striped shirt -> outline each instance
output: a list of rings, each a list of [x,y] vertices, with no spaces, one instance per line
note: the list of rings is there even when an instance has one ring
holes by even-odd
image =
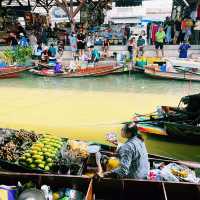
[[[146,179],[147,175],[149,171],[150,167],[148,160],[148,154],[146,148],[145,143],[142,141],[137,137],[132,137],[134,138],[129,139],[126,143],[119,147],[117,151],[121,164],[119,168],[112,170],[112,174],[116,174],[118,177],[123,178],[143,179]]]

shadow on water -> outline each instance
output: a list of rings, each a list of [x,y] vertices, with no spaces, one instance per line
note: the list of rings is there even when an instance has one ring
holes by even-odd
[[[175,145],[178,144],[178,145],[182,144],[194,146],[195,145],[200,145],[199,142],[199,141],[194,142],[181,139],[173,138],[166,136],[164,136],[160,135],[160,136],[152,134],[149,134],[145,136],[146,138],[146,139],[157,142],[167,142]]]

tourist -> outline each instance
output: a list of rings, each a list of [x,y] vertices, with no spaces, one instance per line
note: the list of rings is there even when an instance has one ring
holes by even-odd
[[[132,38],[129,38],[128,42],[128,46],[129,58],[131,62],[134,57],[134,51],[136,47],[136,44],[135,37],[131,37]]]
[[[144,53],[144,49],[145,41],[141,35],[140,35],[137,41],[137,56],[142,57]]]
[[[188,49],[191,48],[190,44],[187,43],[187,41],[185,41],[180,45],[179,50],[179,58],[188,58]]]
[[[108,37],[107,39],[106,37],[103,43],[103,55],[105,58],[108,57],[109,45],[110,45]]]
[[[23,47],[27,47],[29,44],[27,38],[23,35],[25,34],[21,33],[20,34],[19,46]]]
[[[14,33],[10,33],[10,45],[13,49],[14,50],[15,50],[18,44],[18,41],[16,35]]]
[[[189,17],[186,19],[186,31],[184,39],[185,41],[189,41],[191,37],[192,33],[192,28],[194,24],[193,23],[192,19]]]
[[[100,52],[95,48],[94,48],[91,53],[91,62],[94,63],[98,62],[100,59]]]
[[[41,59],[42,52],[43,52],[42,44],[41,43],[39,44],[38,45],[35,51],[35,56],[39,59]]]
[[[164,27],[160,27],[158,32],[156,34],[156,44],[155,42],[156,54],[158,58],[159,56],[159,49],[160,49],[162,53],[162,57],[164,57],[164,41],[166,36],[164,31],[163,28]]]
[[[25,30],[19,22],[16,23],[17,32],[17,36],[19,39],[21,34],[22,36],[22,33],[25,37],[26,33]]]
[[[47,28],[43,28],[41,34],[41,39],[40,39],[44,45],[47,45],[48,43],[48,35],[46,29]],[[40,42],[40,41],[39,40],[39,42]]]
[[[52,43],[49,49],[48,48],[48,53],[50,57],[55,57],[57,52],[57,51],[53,44]]]
[[[91,54],[92,49],[94,48],[95,42],[95,36],[91,33],[89,32],[86,40],[87,44],[87,46],[89,54]]]
[[[33,32],[32,32],[29,37],[29,43],[33,49],[33,51],[36,51],[37,45],[37,39],[34,34]]]
[[[140,134],[138,132],[137,126],[134,124],[127,124],[122,128],[121,133],[122,138],[128,139],[127,140],[127,141],[117,149],[117,155],[119,159],[120,163],[119,167],[111,171],[104,172],[103,176],[106,177],[126,178],[139,179],[146,179],[150,168],[148,160],[148,155],[144,140]],[[117,145],[119,141],[115,140],[117,141],[110,140],[113,144]]]
[[[85,34],[83,33],[83,29],[80,29],[80,31],[77,36],[77,45],[79,52],[79,56],[81,57],[84,53],[85,48],[86,38]]]
[[[50,23],[47,30],[47,33],[48,39],[53,37],[53,33],[52,26]]]
[[[174,25],[174,37],[173,44],[176,44],[174,45],[178,44],[179,40],[180,41],[181,27],[181,18],[179,17],[175,20]]]
[[[42,53],[41,54],[41,61],[46,62],[48,62],[49,57],[48,48],[49,47],[45,47]]]
[[[69,40],[72,53],[72,57],[75,58],[77,50],[77,37],[75,33],[73,31],[69,37]]]
[[[184,18],[181,23],[181,29],[180,42],[183,43],[185,39],[186,32],[187,26],[187,21],[186,23],[187,19],[188,18]]]

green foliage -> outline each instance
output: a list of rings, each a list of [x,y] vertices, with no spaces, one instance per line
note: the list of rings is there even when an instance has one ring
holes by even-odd
[[[30,47],[22,47],[18,46],[15,50],[9,49],[7,49],[0,53],[0,59],[2,59],[6,64],[13,65],[15,63],[20,64],[24,64],[27,60],[28,59],[32,56],[32,48]]]

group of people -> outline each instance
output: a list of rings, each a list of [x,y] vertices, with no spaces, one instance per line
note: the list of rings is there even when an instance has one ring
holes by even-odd
[[[164,57],[164,46],[166,37],[167,37],[163,27],[161,26],[156,34],[155,46],[156,52],[157,57],[160,57],[159,50],[161,50],[161,56]],[[191,47],[189,43],[188,44],[188,40],[187,38],[185,39],[180,43],[179,50],[179,58],[187,58],[188,56],[188,49]]]
[[[165,19],[164,23],[158,22],[152,22],[147,25],[147,38],[148,44],[152,45],[153,44],[154,45],[156,41],[156,34],[158,31],[160,26],[162,26],[165,33],[166,38],[165,36],[164,43],[167,44],[172,44],[176,45],[182,43],[183,41],[187,41],[190,42],[192,38],[192,36],[194,25],[195,24],[191,17],[188,17],[182,18],[179,16],[174,20],[173,21],[170,17],[166,17],[166,21]]]
[[[134,53],[136,50],[136,56],[139,57],[143,56],[144,52],[145,40],[142,35],[140,35],[137,40],[136,42],[136,38],[134,36],[130,36],[130,38],[128,40],[128,46],[129,58],[131,61],[134,57]]]
[[[80,58],[85,57],[85,59],[87,59],[86,57],[91,57],[91,60],[95,62],[99,60],[100,58],[100,54],[96,48],[95,49],[96,36],[94,33],[90,32],[89,32],[86,34],[82,28],[81,28],[79,32],[77,34],[74,32],[73,31],[69,37],[70,45],[72,53],[72,57],[75,58],[79,57]],[[103,56],[106,57],[108,56],[109,41],[106,37],[103,43]]]

